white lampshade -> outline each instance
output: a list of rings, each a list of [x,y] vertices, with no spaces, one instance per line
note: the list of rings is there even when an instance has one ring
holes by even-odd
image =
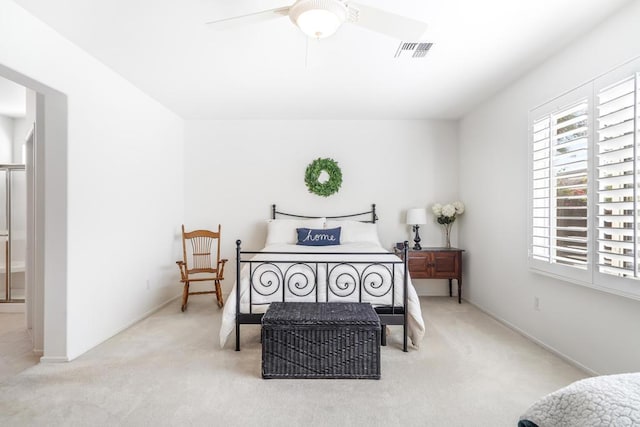
[[[412,208],[407,211],[406,219],[406,223],[410,225],[418,225],[427,223],[427,214],[426,209],[422,208]]]
[[[289,14],[292,21],[307,35],[318,39],[327,37],[335,33],[342,23],[346,20],[347,14],[346,6],[342,3],[334,0],[303,0],[295,3],[291,8]]]

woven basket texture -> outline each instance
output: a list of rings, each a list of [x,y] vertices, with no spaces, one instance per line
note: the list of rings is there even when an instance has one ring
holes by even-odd
[[[370,304],[366,303],[297,303],[277,302],[270,305],[262,320],[262,378],[327,378],[380,379],[380,324],[378,316]]]

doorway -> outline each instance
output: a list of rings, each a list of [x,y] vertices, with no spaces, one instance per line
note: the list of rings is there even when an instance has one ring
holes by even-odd
[[[35,110],[32,122],[36,122],[31,137],[25,147],[27,190],[27,248],[25,272],[26,290],[25,315],[35,354],[42,355],[39,362],[68,362],[67,287],[67,226],[68,100],[65,94],[41,82],[0,64],[0,77],[23,86],[29,91],[28,104],[36,106],[27,110]]]
[[[0,362],[0,380],[11,376],[37,363],[39,358],[29,328],[26,305],[28,299],[27,268],[28,250],[32,250],[27,241],[27,175],[25,166],[27,141],[34,138],[35,104],[35,93],[31,93],[27,88],[9,80],[0,77]],[[31,95],[33,103],[27,102]]]

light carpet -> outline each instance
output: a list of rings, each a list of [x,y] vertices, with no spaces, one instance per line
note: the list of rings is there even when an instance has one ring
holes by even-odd
[[[31,339],[26,329],[25,313],[0,313],[0,383],[5,380],[28,368],[37,364],[40,357],[33,353]]]
[[[458,305],[455,298],[420,297],[427,330],[421,348],[401,352],[401,328],[394,327],[387,346],[382,349],[381,380],[263,380],[260,376],[261,351],[258,326],[244,326],[242,330],[242,352],[233,351],[233,341],[221,350],[217,344],[221,312],[210,297],[192,297],[187,311],[181,314],[178,300],[71,362],[62,364],[39,364],[0,383],[0,426],[240,426],[338,426],[515,426],[520,415],[541,396],[586,376],[583,372],[514,332],[467,303]]]

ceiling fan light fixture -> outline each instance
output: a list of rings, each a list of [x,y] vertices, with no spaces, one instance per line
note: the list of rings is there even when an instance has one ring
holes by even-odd
[[[347,7],[341,2],[337,0],[298,0],[290,9],[289,15],[291,20],[307,35],[314,38],[324,38],[333,35],[347,18]]]

